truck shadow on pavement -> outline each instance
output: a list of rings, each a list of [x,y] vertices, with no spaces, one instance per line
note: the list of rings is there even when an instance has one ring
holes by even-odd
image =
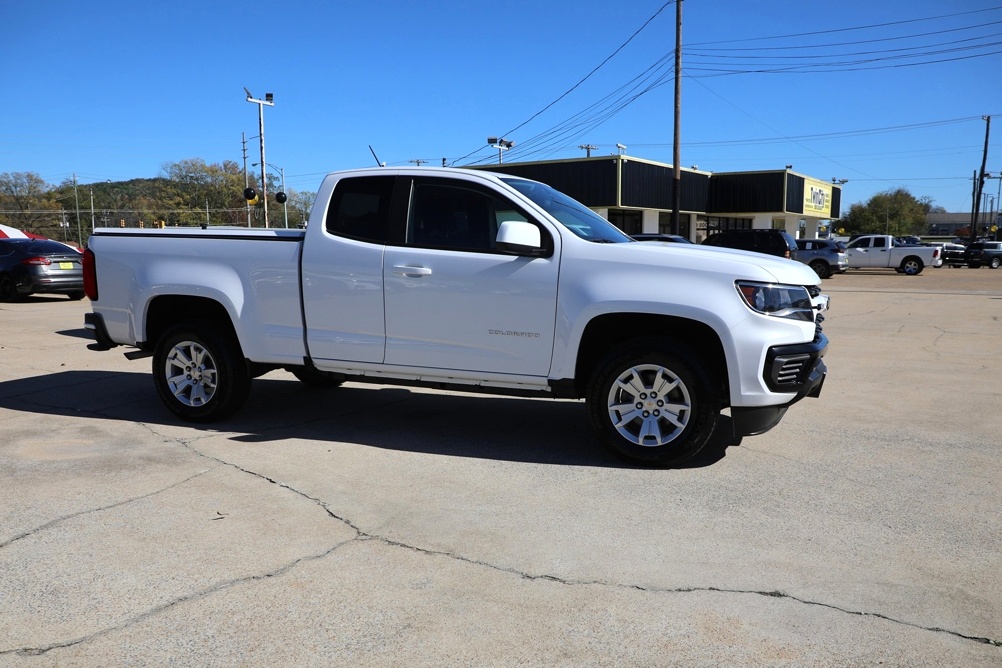
[[[584,402],[451,393],[376,385],[352,384],[321,390],[306,387],[288,375],[289,380],[266,376],[254,380],[248,404],[235,416],[206,425],[186,423],[169,412],[159,401],[148,373],[89,371],[68,371],[0,383],[0,409],[82,419],[107,419],[191,429],[193,439],[208,433],[226,436],[237,443],[280,443],[290,439],[349,443],[378,448],[438,455],[543,464],[622,468],[637,468],[606,452],[589,431]],[[710,466],[725,457],[727,447],[741,442],[731,436],[731,418],[722,415],[718,430],[702,453],[679,469]]]

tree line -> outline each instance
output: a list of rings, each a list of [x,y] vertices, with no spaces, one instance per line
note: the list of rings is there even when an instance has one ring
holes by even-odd
[[[236,162],[226,161],[220,164],[208,164],[201,158],[163,164],[159,177],[133,179],[128,181],[83,183],[68,179],[55,186],[47,183],[35,172],[0,173],[0,224],[59,240],[84,243],[93,227],[146,227],[220,225],[264,227],[263,201],[250,206],[244,198],[244,189],[248,186],[260,191],[259,177],[249,174],[246,186],[244,172]],[[274,175],[267,174],[269,227],[285,227],[287,215],[289,228],[304,225],[316,193],[287,189],[288,202],[284,205],[274,202],[274,194],[281,190],[281,184]]]
[[[889,234],[895,236],[915,235],[920,236],[928,233],[927,217],[928,213],[945,213],[945,208],[932,206],[932,198],[924,197],[916,198],[907,189],[900,188],[875,194],[865,203],[854,203],[840,220],[833,221],[832,229],[837,235],[868,234]]]

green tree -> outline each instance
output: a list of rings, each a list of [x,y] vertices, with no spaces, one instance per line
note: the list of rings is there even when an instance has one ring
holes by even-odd
[[[834,227],[843,235],[858,234],[890,234],[896,236],[925,234],[927,230],[926,218],[932,207],[932,199],[927,197],[916,198],[906,189],[900,188],[895,190],[878,193],[864,204],[858,203],[852,204],[847,214],[837,221]]]
[[[50,228],[59,230],[59,205],[52,196],[51,187],[38,174],[30,172],[14,172],[0,174],[0,223],[13,227],[53,237]]]

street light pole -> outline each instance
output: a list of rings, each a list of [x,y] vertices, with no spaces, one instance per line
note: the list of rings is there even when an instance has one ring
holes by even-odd
[[[80,221],[80,213],[79,200],[77,186],[77,179],[74,172],[73,177],[74,193],[76,208],[76,213],[78,232],[78,244],[80,248],[83,248],[82,237],[82,231]]]
[[[503,164],[503,151],[509,149],[514,146],[514,141],[507,140],[503,138],[492,137],[488,137],[487,143],[498,150],[499,164]]]
[[[246,100],[259,106],[259,134],[260,142],[262,193],[264,224],[266,228],[269,227],[268,212],[267,187],[265,175],[266,168],[265,149],[264,121],[263,110],[263,105],[274,106],[273,93],[266,93],[265,100],[255,99],[249,90],[245,86]]]
[[[288,229],[288,220],[287,203],[287,199],[282,202],[283,206],[284,224],[285,228]],[[282,192],[287,195],[286,187],[285,185],[284,168],[280,168],[280,170],[282,181]]]

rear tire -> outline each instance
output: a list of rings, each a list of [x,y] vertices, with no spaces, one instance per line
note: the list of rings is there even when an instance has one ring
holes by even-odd
[[[990,262],[989,267],[992,269],[997,269],[1002,263],[1002,259],[997,257],[993,257]]]
[[[914,257],[908,257],[903,260],[900,266],[900,270],[907,275],[913,276],[921,273],[924,268],[923,262],[919,258],[912,256]]]
[[[717,425],[720,409],[719,393],[698,355],[666,338],[660,337],[644,337],[627,343],[614,350],[599,364],[590,381],[587,393],[587,409],[593,430],[605,447],[618,456],[637,464],[664,467],[679,465],[697,455],[710,439]]]
[[[18,300],[18,295],[13,278],[6,274],[4,275],[0,275],[0,302],[12,302]]]
[[[242,406],[248,397],[250,388],[250,375],[238,343],[231,335],[219,334],[213,324],[202,322],[181,324],[167,331],[157,344],[152,364],[154,381],[158,394],[168,409],[186,421],[199,422],[210,422],[230,415]]]
[[[66,294],[70,300],[78,301],[83,299],[85,296],[85,291],[73,291]]]
[[[831,275],[831,270],[829,265],[827,262],[820,260],[816,260],[809,265],[821,279],[828,279]]]

